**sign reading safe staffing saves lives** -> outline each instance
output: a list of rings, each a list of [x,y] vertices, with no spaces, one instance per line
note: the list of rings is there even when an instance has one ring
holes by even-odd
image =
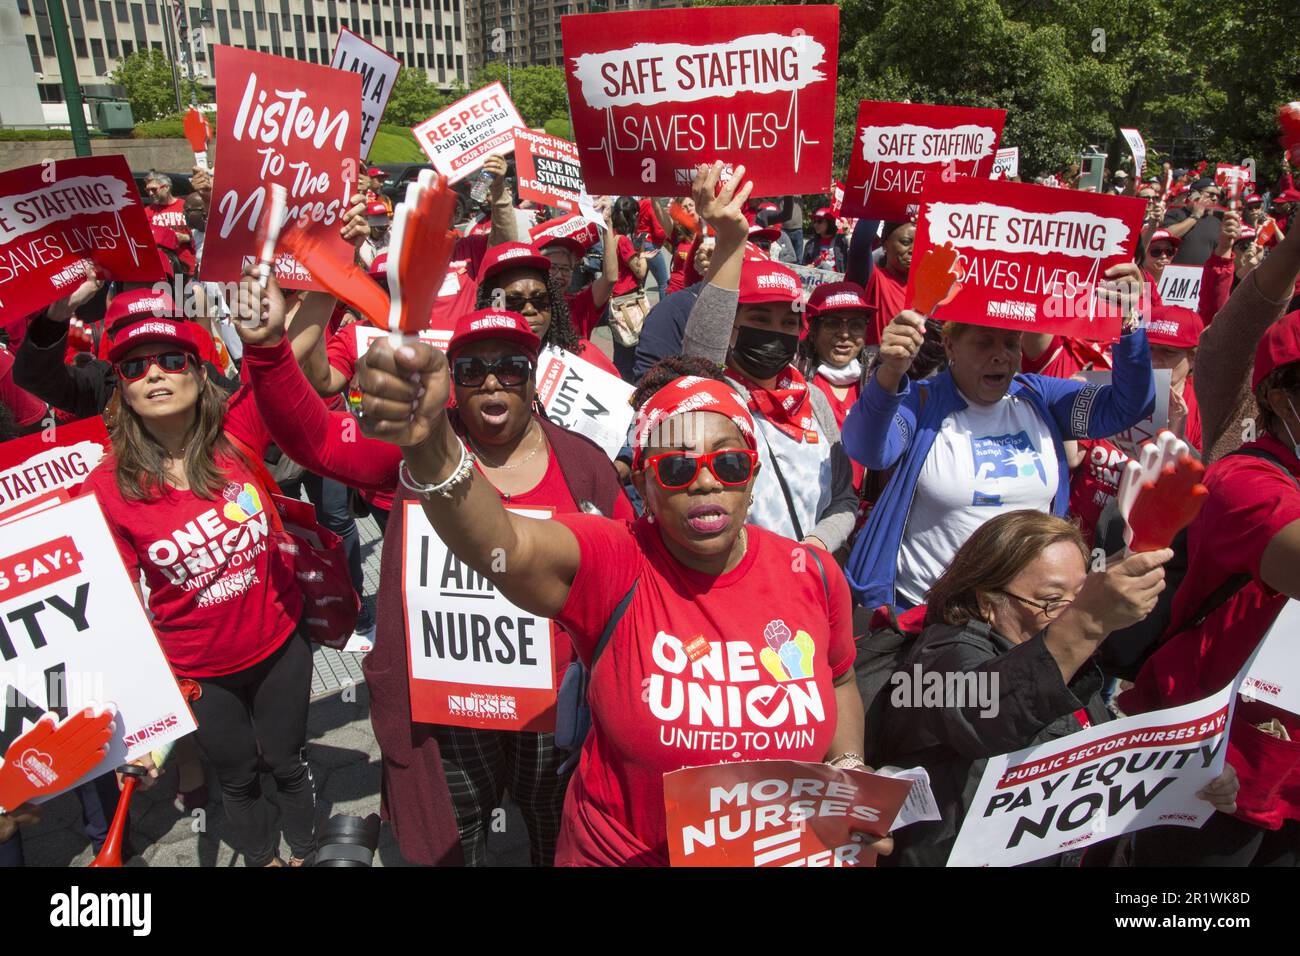
[[[744,163],[755,196],[826,192],[830,188],[840,11],[833,5],[706,8],[578,15],[561,20],[570,109],[587,188],[594,194],[666,196],[687,195],[698,163],[721,161],[729,167]]]
[[[1132,261],[1145,211],[1143,199],[1104,195],[996,180],[960,178],[950,182],[940,173],[929,173],[923,189],[912,260],[913,271],[931,248],[949,244],[957,250],[964,274],[961,291],[935,311],[933,318],[1028,332],[1049,332],[1094,341],[1117,340],[1121,331],[1122,311],[1098,302],[1095,291],[1109,267]]]
[[[515,607],[485,578],[453,555],[429,524],[420,503],[408,500],[405,505],[403,600],[407,632],[412,716],[418,722],[489,729],[542,732],[554,730],[556,692],[552,622]],[[549,510],[510,509],[530,518],[550,518]]]

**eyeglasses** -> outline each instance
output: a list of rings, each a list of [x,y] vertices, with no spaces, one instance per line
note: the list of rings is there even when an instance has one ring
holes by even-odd
[[[862,318],[847,319],[843,317],[821,319],[820,327],[833,334],[839,334],[847,329],[850,335],[856,338],[865,336],[867,325],[867,320]]]
[[[457,357],[452,364],[452,377],[457,386],[472,388],[482,387],[489,375],[494,375],[500,385],[507,388],[520,386],[532,376],[533,368],[531,360],[523,355],[516,354],[503,357],[493,362],[488,363],[477,357]]]
[[[1174,254],[1172,247],[1164,246],[1160,247],[1153,247],[1149,249],[1149,253],[1152,258],[1172,258]]]
[[[539,292],[526,297],[519,294],[509,294],[504,297],[504,303],[507,310],[521,313],[526,305],[531,305],[534,310],[538,312],[551,310],[551,300],[549,292],[543,293]]]
[[[146,374],[150,365],[156,365],[162,371],[175,374],[186,371],[190,360],[188,353],[177,351],[170,351],[157,354],[126,359],[116,364],[117,375],[124,381],[131,382],[139,380]]]
[[[758,452],[748,449],[725,449],[702,455],[694,455],[678,452],[663,453],[649,457],[646,461],[646,466],[653,470],[660,486],[666,490],[678,490],[686,488],[693,484],[702,466],[706,466],[717,480],[727,486],[746,485],[758,465]]]
[[[1072,604],[1074,600],[1060,600],[1043,603],[1036,602],[999,588],[1000,593],[1040,610],[1049,621],[1054,621],[1068,607]]]

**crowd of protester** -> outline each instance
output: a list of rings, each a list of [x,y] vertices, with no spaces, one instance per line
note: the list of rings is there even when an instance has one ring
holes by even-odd
[[[487,201],[463,223],[431,322],[452,332],[445,353],[426,344],[358,346],[355,311],[324,292],[290,294],[248,268],[235,297],[198,278],[212,176],[197,169],[182,201],[169,175],[148,174],[144,196],[171,295],[92,273],[66,298],[31,316],[2,316],[0,440],[94,415],[109,424],[112,452],[88,479],[199,726],[174,757],[178,807],[205,806],[210,772],[247,865],[299,865],[313,850],[316,803],[306,743],[312,665],[299,588],[270,550],[247,555],[239,572],[161,562],[150,544],[203,515],[231,488],[263,496],[267,474],[292,496],[304,491],[321,524],[342,538],[356,595],[364,599],[358,522],[373,520],[383,538],[377,595],[362,601],[355,632],[374,643],[363,662],[382,767],[383,810],[408,861],[484,865],[492,814],[507,792],[525,817],[534,865],[666,865],[663,773],[716,760],[681,735],[662,741],[645,708],[654,636],[661,631],[751,643],[757,659],[767,621],[799,622],[821,714],[799,743],[731,757],[926,767],[943,817],[875,843],[887,865],[943,865],[988,758],[1114,718],[1200,699],[1232,679],[1300,583],[1300,232],[1289,166],[1276,184],[1253,184],[1235,204],[1196,169],[1143,178],[1117,171],[1104,189],[1147,201],[1137,260],[1108,270],[1096,294],[1126,316],[1113,344],[931,320],[904,307],[916,222],[840,219],[825,197],[752,197],[741,166],[722,184],[720,165],[699,167],[689,198],[598,197],[599,222],[561,237],[529,234],[565,214],[515,201],[499,156]],[[555,686],[572,667],[588,670],[591,729],[576,760],[548,733],[421,724],[412,718],[402,573],[412,502],[451,551],[526,612],[555,621]],[[1300,865],[1300,718],[1257,701],[1237,709],[1229,741],[1231,771],[1203,793],[1218,811],[1202,830],[1159,826],[1044,861],[1051,864]],[[1208,502],[1185,536],[1186,569],[1162,628],[1117,671],[1106,638],[1146,620],[1164,590],[1171,549],[1098,563],[1094,547],[1113,552],[1117,475],[1133,450],[1119,437],[1153,411],[1159,370],[1168,370],[1169,426],[1207,466]],[[546,417],[535,378],[544,350],[561,350],[633,385],[634,424],[617,456]],[[992,721],[957,706],[892,710],[878,692],[884,667],[997,674],[1008,691]],[[384,284],[392,203],[383,193],[384,170],[365,165],[342,234],[375,281]],[[117,799],[111,774],[79,789],[88,831],[98,842]],[[1159,280],[1171,265],[1202,268],[1197,308],[1162,304]],[[0,816],[0,862],[20,862],[23,812]],[[188,581],[201,570],[225,581],[221,601],[203,602]],[[265,768],[276,778],[278,819],[258,780]],[[1109,371],[1109,385],[1088,385],[1080,373]],[[731,727],[759,727],[743,707]],[[519,516],[517,508],[545,509],[547,521]],[[694,430],[664,428],[693,412]],[[1069,174],[1039,181],[1073,189]]]

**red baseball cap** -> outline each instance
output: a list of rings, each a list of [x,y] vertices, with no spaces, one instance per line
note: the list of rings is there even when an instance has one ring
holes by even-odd
[[[382,252],[375,257],[367,271],[370,276],[383,279],[386,283],[386,267],[388,259],[387,252]]]
[[[450,358],[467,344],[482,340],[500,340],[513,343],[521,347],[534,360],[541,348],[541,340],[532,330],[527,320],[520,313],[487,308],[466,313],[458,320],[446,352]]]
[[[374,166],[367,169],[366,175],[372,178],[377,178],[386,179],[386,173],[381,168]]]
[[[482,283],[492,276],[507,269],[520,268],[535,269],[543,273],[550,273],[551,261],[541,254],[531,245],[520,242],[508,242],[493,246],[488,249],[480,265],[478,272],[478,281]]]
[[[541,223],[530,229],[530,238],[534,247],[539,250],[554,244],[562,244],[574,250],[579,255],[583,254],[601,239],[600,229],[596,224],[577,214],[572,214]]]
[[[810,319],[833,312],[840,311],[861,310],[872,314],[876,311],[867,301],[865,292],[861,286],[851,281],[843,281],[834,283],[827,283],[817,286],[811,294],[805,308]]]
[[[780,228],[776,226],[763,226],[755,224],[750,226],[748,234],[748,241],[753,242],[759,240],[772,242],[781,238],[782,233]]]
[[[826,219],[834,222],[836,218],[832,211],[829,207],[821,207],[816,210],[811,218],[814,220],[819,219]]]
[[[745,258],[742,263],[739,287],[739,303],[746,304],[781,302],[793,305],[801,299],[802,287],[798,276],[787,267],[764,256],[760,258]]]
[[[170,345],[196,356],[200,355],[200,349],[197,326],[190,322],[178,319],[145,317],[129,323],[116,334],[108,353],[109,361],[116,363],[135,347],[144,344],[161,344]]]
[[[1162,228],[1152,233],[1147,243],[1148,250],[1151,245],[1161,240],[1167,241],[1173,245],[1176,250],[1181,243],[1181,239],[1173,235],[1167,230]]]
[[[1273,205],[1295,203],[1300,202],[1300,190],[1293,188],[1282,191],[1277,197],[1273,199]]]
[[[1257,346],[1252,377],[1252,392],[1271,372],[1280,367],[1300,360],[1300,309],[1286,315],[1268,327]]]
[[[1161,305],[1152,307],[1150,323],[1147,327],[1147,339],[1151,344],[1184,349],[1197,348],[1204,325],[1200,315],[1191,309],[1182,307]]]
[[[366,211],[367,216],[378,216],[387,218],[388,214],[387,208],[383,202],[375,201],[367,204]]]
[[[142,317],[173,318],[177,313],[175,302],[167,291],[158,292],[151,289],[133,289],[114,296],[106,308],[104,319],[104,328],[112,335],[116,335],[116,326],[122,323],[132,322]]]
[[[1245,196],[1242,201],[1244,205],[1262,204],[1263,200],[1261,196],[1252,192]]]
[[[1255,229],[1248,226],[1243,226],[1240,231],[1234,243],[1246,240],[1253,240],[1257,237],[1257,232]]]

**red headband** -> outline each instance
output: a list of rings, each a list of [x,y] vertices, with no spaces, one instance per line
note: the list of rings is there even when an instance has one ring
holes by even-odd
[[[699,411],[719,414],[728,418],[737,426],[750,450],[756,448],[753,418],[738,396],[726,382],[692,376],[682,376],[668,383],[647,400],[638,412],[634,433],[634,468],[641,468],[643,452],[656,425],[684,412]]]

